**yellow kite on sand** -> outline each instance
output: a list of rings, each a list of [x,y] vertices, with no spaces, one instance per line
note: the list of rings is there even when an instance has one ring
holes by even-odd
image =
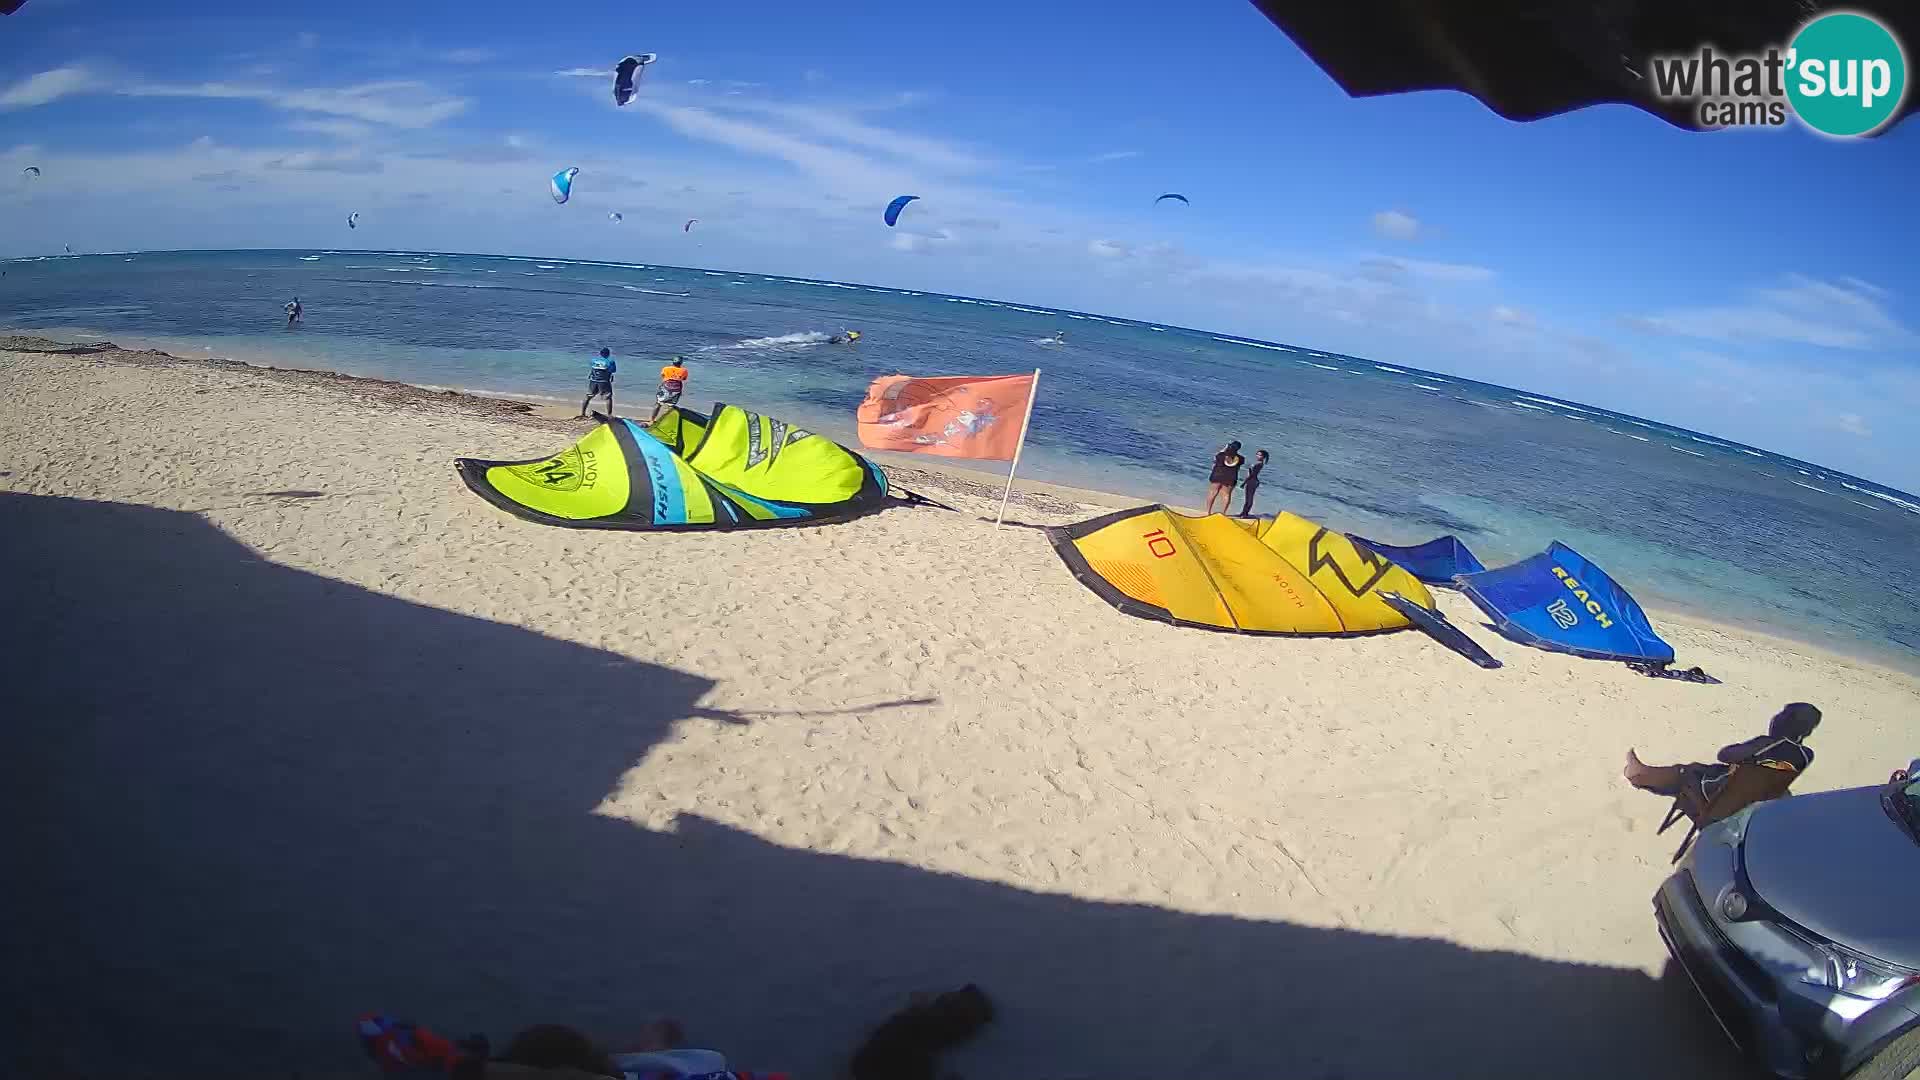
[[[1269,635],[1355,635],[1416,627],[1483,667],[1499,667],[1500,663],[1443,618],[1427,588],[1407,570],[1330,529],[1287,512],[1273,518],[1191,517],[1154,504],[1047,530],[1057,553],[1080,581],[1123,612],[1145,618],[1221,631]]]
[[[1410,619],[1379,598],[1381,590],[1394,592],[1427,609],[1435,606],[1429,590],[1407,571],[1318,524],[1287,512],[1272,518],[1242,519],[1216,514],[1196,519],[1157,505],[1119,512],[1050,531],[1055,549],[1082,582],[1127,614],[1205,628],[1260,634],[1342,635],[1407,628]]]

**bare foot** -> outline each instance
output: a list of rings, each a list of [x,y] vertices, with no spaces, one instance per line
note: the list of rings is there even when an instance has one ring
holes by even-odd
[[[1636,783],[1647,767],[1637,756],[1634,750],[1629,749],[1626,756],[1626,762],[1622,775],[1631,783]]]

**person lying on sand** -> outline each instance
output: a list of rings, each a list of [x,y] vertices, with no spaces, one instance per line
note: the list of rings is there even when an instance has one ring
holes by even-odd
[[[1689,792],[1698,798],[1701,806],[1709,804],[1725,784],[1735,765],[1754,765],[1802,773],[1812,764],[1814,753],[1803,742],[1821,722],[1821,711],[1809,703],[1790,703],[1771,720],[1767,734],[1721,748],[1717,762],[1659,766],[1646,765],[1631,748],[1622,774],[1634,787],[1670,798]]]

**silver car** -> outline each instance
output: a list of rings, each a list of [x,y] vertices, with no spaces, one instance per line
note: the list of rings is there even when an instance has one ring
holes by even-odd
[[[1920,760],[1885,785],[1791,797],[1759,804],[1703,829],[1682,862],[1654,896],[1655,917],[1668,948],[1726,1034],[1761,1067],[1781,1078],[1845,1077],[1851,1080],[1920,1079]]]

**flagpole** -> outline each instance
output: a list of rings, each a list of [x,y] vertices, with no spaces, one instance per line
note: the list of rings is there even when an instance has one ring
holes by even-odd
[[[1028,409],[1023,419],[1020,435],[1010,467],[1007,482],[996,518],[996,526],[1002,525],[1004,513],[1029,427],[1037,393],[1040,369],[1036,368],[1033,373],[1033,381],[1030,388]]]

